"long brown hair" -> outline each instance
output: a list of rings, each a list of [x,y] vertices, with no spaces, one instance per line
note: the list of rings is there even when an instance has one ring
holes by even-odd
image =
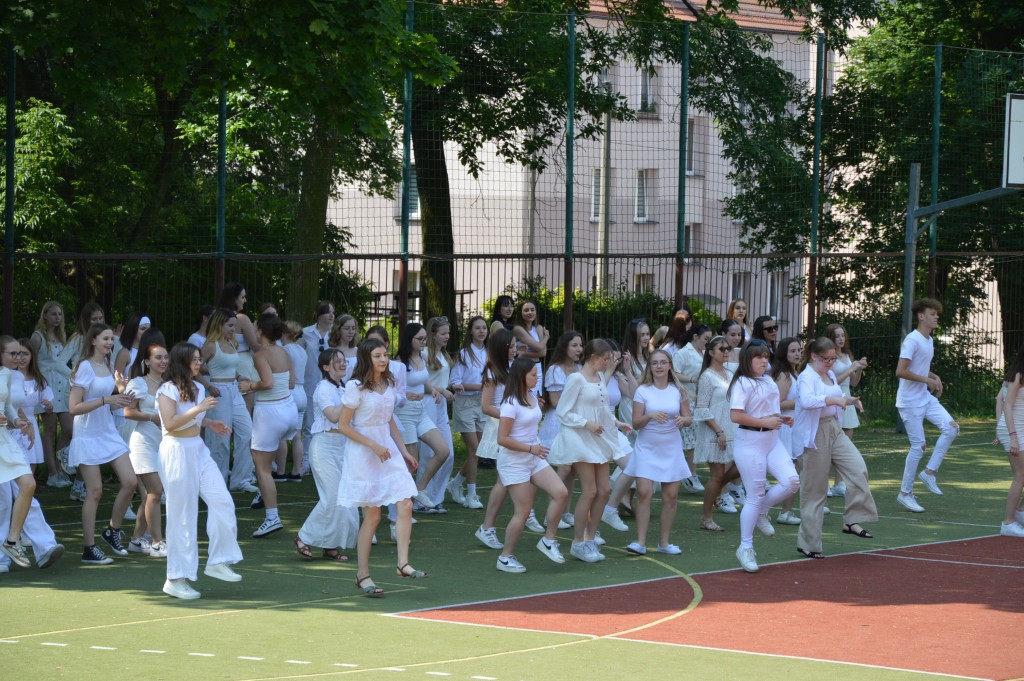
[[[113,331],[111,327],[105,324],[93,324],[89,328],[82,341],[82,347],[77,361],[72,372],[72,375],[76,374],[80,365],[91,358],[94,352],[92,344],[95,339],[105,331],[109,330]],[[112,364],[110,355],[108,355],[105,361],[108,367],[112,370]]]
[[[823,335],[830,340],[836,345],[837,355],[841,353],[844,354],[852,360],[854,356],[850,340],[849,334],[843,325],[836,323],[828,324]],[[844,332],[845,340],[844,347],[840,349],[836,340],[836,334],[839,329]]]
[[[26,377],[36,381],[38,389],[41,392],[48,384],[45,377],[41,372],[39,368],[37,355],[29,344],[31,338],[22,338],[18,340],[19,344],[23,346],[29,354],[29,362],[27,368],[27,372]]]
[[[532,391],[526,386],[526,380],[529,374],[535,371],[535,360],[524,357],[520,357],[514,360],[509,370],[505,384],[505,389],[502,403],[516,401],[525,406],[534,406],[535,404]]]
[[[371,356],[373,351],[378,348],[388,348],[383,342],[375,338],[367,338],[357,348],[357,356],[356,365],[351,378],[360,382],[360,389],[373,390],[378,387],[374,374],[373,362]],[[385,385],[395,386],[396,382],[388,367],[386,366],[381,378]]]
[[[491,335],[487,342],[487,360],[483,372],[483,380],[488,383],[503,384],[507,381],[509,373],[508,355],[510,346],[515,342],[515,338],[511,331],[501,329]],[[493,378],[488,381],[488,374]]]
[[[169,359],[165,382],[169,382],[179,390],[179,402],[197,402],[198,392],[193,379],[192,362],[194,356],[201,351],[196,345],[185,342],[179,342],[172,347],[169,353]]]

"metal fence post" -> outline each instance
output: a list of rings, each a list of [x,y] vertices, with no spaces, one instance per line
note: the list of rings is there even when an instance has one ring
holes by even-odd
[[[683,304],[683,268],[688,252],[686,241],[686,199],[688,140],[689,56],[690,23],[684,23],[682,31],[682,46],[679,137],[679,170],[677,224],[677,238],[674,291],[675,306],[678,310]]]
[[[400,251],[401,259],[400,263],[398,287],[398,319],[399,329],[404,328],[408,315],[408,295],[409,236],[410,216],[410,195],[412,178],[411,155],[411,140],[413,81],[411,70],[406,68],[404,81],[403,98],[403,153]],[[407,0],[406,15],[406,30],[411,33],[414,28],[414,0]]]
[[[576,47],[575,24],[575,10],[570,10],[567,15],[568,46],[567,83],[566,143],[565,218],[565,249],[563,294],[564,298],[563,319],[563,329],[568,332],[573,326],[573,294],[574,288],[573,265],[573,221],[574,217],[573,196],[573,184],[574,180],[573,169],[575,98],[575,51]]]
[[[819,32],[817,39],[815,103],[811,212],[810,257],[808,278],[807,299],[808,311],[806,332],[808,337],[813,336],[816,324],[817,302],[818,236],[820,213],[821,156],[822,120],[825,57],[825,46],[824,35]]]
[[[222,82],[219,95],[218,130],[217,172],[216,236],[217,250],[215,265],[215,295],[219,295],[225,286],[226,230],[226,126],[227,110],[226,89]]]
[[[939,171],[939,156],[941,121],[941,86],[942,64],[942,42],[935,46],[935,60],[933,86],[933,120],[931,182],[931,205],[938,203]],[[936,259],[937,245],[937,224],[938,214],[931,218],[929,225],[929,259],[928,282],[928,294],[931,298],[936,296],[937,263]]]
[[[904,257],[904,272],[902,318],[901,332],[904,338],[912,329],[911,308],[914,296],[915,272],[916,260],[917,222],[915,212],[919,206],[919,199],[921,167],[920,163],[911,163],[908,193],[908,204],[906,220],[906,227]]]
[[[14,222],[15,176],[16,114],[16,54],[13,42],[9,41],[7,46],[6,73],[7,81],[5,167],[6,171],[4,224],[5,230],[4,296],[3,307],[3,329],[5,334],[13,334],[14,324],[13,302],[14,298],[14,261],[15,245]]]

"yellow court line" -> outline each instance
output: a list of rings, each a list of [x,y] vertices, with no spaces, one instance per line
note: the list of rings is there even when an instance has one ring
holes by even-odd
[[[408,664],[396,664],[360,669],[351,669],[317,673],[270,677],[264,676],[247,679],[241,681],[284,681],[294,679],[311,679],[380,671],[396,668],[408,669],[434,666],[446,664],[457,664],[497,658],[506,656],[547,651],[602,640],[613,640],[619,637],[647,629],[687,614],[697,607],[703,598],[703,591],[692,577],[671,565],[652,557],[645,558],[684,579],[692,588],[694,595],[689,604],[683,609],[643,625],[599,636],[589,636],[572,641],[523,649],[509,650],[494,653]],[[558,634],[568,636],[580,636],[577,634]],[[610,585],[606,588],[611,588],[617,585]]]

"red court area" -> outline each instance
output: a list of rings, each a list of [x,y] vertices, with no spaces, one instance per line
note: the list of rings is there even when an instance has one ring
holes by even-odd
[[[1006,536],[980,539],[795,562],[761,568],[760,574],[748,574],[738,570],[694,576],[700,588],[700,602],[689,612],[672,618],[694,601],[694,591],[684,578],[671,578],[628,585],[471,604],[403,614],[413,618],[597,636],[845,662],[1003,681],[1024,676],[1024,541]]]

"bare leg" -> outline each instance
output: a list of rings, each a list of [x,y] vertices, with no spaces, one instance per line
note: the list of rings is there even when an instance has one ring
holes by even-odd
[[[15,481],[19,489],[18,495],[12,503],[10,526],[7,541],[14,543],[18,542],[33,499],[36,487],[34,478],[28,474],[17,477]]]
[[[357,540],[357,578],[369,576],[369,559],[372,547],[372,540],[381,518],[381,507],[362,507],[363,518]]]
[[[671,532],[677,511],[678,493],[680,482],[671,482],[669,483],[662,483],[661,487],[662,505],[660,517],[660,541],[659,546],[664,547],[668,546]]]
[[[536,492],[534,485],[530,483],[521,483],[507,487],[508,495],[512,498],[515,509],[506,527],[502,555],[507,557],[513,555],[524,528],[528,516],[532,508]],[[492,499],[495,494],[492,489]]]
[[[278,505],[276,491],[276,486],[272,476],[271,462],[276,456],[278,452],[262,452],[255,450],[251,450],[252,457],[255,465],[255,472],[259,489],[266,509],[276,509]]]
[[[506,497],[506,491],[509,489],[504,486],[499,476],[492,488],[487,502],[483,527],[487,529],[495,527],[497,516]],[[526,517],[522,520],[525,524]],[[526,514],[529,515],[529,509]]]
[[[129,456],[126,452],[113,460],[110,465],[118,479],[120,484],[119,490],[115,498],[110,519],[110,526],[114,529],[120,529],[125,514],[135,493],[137,485],[137,478],[132,467]]]
[[[419,490],[425,489],[430,482],[432,478],[445,462],[449,455],[449,450],[446,442],[439,430],[433,429],[424,434],[420,439],[430,447],[434,452],[434,456],[427,461],[417,486]],[[418,455],[410,449],[410,454],[418,459]],[[418,453],[418,444],[416,447]]]
[[[636,495],[633,506],[633,511],[636,519],[637,539],[637,543],[641,546],[646,546],[646,541],[649,525],[651,504],[653,495],[653,481],[643,478],[636,478]]]

